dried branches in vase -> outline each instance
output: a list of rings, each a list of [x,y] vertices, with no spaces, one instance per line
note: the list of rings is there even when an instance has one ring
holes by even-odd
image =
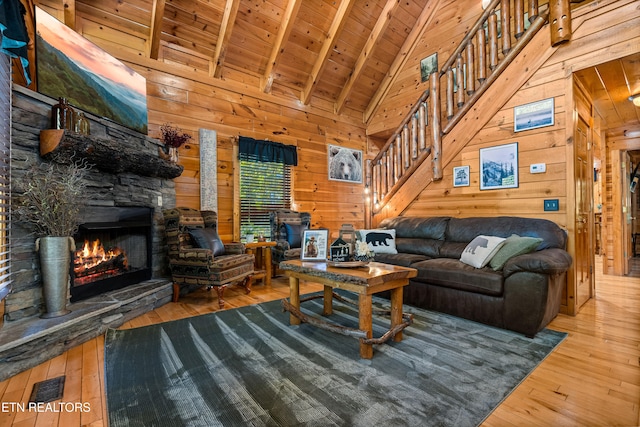
[[[35,234],[41,237],[46,236],[68,237],[76,234],[80,220],[80,209],[85,204],[87,183],[86,178],[91,166],[84,161],[75,161],[68,164],[63,164],[55,162],[47,162],[32,166],[26,173],[24,181],[26,185],[22,193],[18,190],[15,197],[17,207],[14,211],[17,220],[30,224],[35,228]]]

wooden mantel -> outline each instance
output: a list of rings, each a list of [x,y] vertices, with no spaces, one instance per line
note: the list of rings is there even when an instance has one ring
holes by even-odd
[[[115,174],[128,172],[143,176],[165,178],[170,179],[178,177],[182,174],[184,167],[180,165],[162,158],[157,154],[151,154],[126,146],[120,141],[113,139],[108,139],[61,130],[53,129],[49,129],[40,131],[40,155],[47,160],[60,156],[65,159],[75,158],[84,159],[101,171]]]

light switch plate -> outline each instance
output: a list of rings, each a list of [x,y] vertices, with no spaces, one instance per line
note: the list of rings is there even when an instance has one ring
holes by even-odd
[[[544,201],[544,211],[558,211],[559,209],[559,200],[557,199],[547,199],[545,200]]]

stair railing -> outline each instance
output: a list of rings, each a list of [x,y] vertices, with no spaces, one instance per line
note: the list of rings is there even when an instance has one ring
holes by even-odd
[[[378,213],[418,167],[431,155],[433,180],[442,180],[441,147],[442,137],[451,131],[454,127],[547,21],[548,9],[541,14],[538,0],[529,0],[525,11],[524,0],[493,0],[487,7],[439,72],[432,73],[429,78],[429,88],[425,90],[375,158],[367,161],[366,172],[366,184],[372,195],[372,214]],[[441,124],[441,111],[443,104],[446,110],[446,124]],[[441,100],[441,85],[445,86],[443,103]],[[530,25],[526,28],[525,21],[527,15]]]

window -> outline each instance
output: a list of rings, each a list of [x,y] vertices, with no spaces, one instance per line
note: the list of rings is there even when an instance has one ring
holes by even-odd
[[[240,237],[245,236],[250,228],[254,234],[271,238],[270,221],[270,212],[281,209],[291,209],[291,166],[297,165],[297,147],[265,140],[263,141],[241,136],[238,141],[238,149],[239,177],[239,191],[235,193],[239,198],[239,225]]]
[[[241,236],[245,235],[250,223],[256,235],[262,234],[270,238],[270,227],[269,212],[280,209],[289,209],[291,205],[291,167],[279,162],[265,162],[259,161],[253,156],[241,155],[240,166],[240,222]]]

